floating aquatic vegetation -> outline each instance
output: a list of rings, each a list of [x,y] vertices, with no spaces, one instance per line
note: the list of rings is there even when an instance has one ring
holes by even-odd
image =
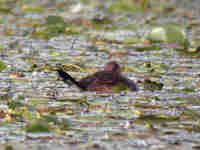
[[[25,5],[27,4],[23,5],[21,9],[23,10],[21,11],[34,11],[43,12],[44,10],[45,9],[38,5]]]
[[[153,81],[148,79],[145,79],[143,83],[144,85],[144,89],[147,90],[152,90],[150,91],[158,90],[162,90],[162,89],[164,85],[164,84],[157,81]]]
[[[122,83],[119,83],[111,89],[113,90],[111,91],[116,92],[126,91],[131,90],[127,87],[129,86],[126,86],[126,85]]]
[[[50,131],[50,127],[47,122],[46,122],[43,120],[34,120],[30,122],[29,122],[26,127],[26,129],[25,127],[26,132],[49,132]]]
[[[7,66],[6,65],[3,61],[0,60],[0,71],[1,71],[5,69],[6,69]]]
[[[184,49],[187,49],[188,48],[190,44],[187,38],[185,33],[182,28],[177,25],[169,24],[167,25],[165,25],[153,28],[151,32],[149,34],[147,38],[148,39],[153,42],[164,42],[180,44],[180,45],[184,46]]]
[[[137,1],[121,0],[114,2],[109,8],[110,11],[114,12],[118,12],[133,11],[141,11],[145,9],[145,7],[146,9],[149,3],[149,0]]]
[[[40,23],[34,24],[35,30],[35,31],[28,36],[33,37],[38,37],[47,38],[47,39],[55,36],[59,34],[79,34],[80,32],[80,30],[76,27],[66,22],[63,17],[59,16],[48,16],[45,23]]]

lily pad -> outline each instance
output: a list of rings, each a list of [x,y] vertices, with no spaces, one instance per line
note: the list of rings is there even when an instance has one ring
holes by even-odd
[[[133,2],[135,1],[124,0],[121,0],[114,2],[109,8],[110,11],[114,12],[118,12],[131,11],[139,11],[144,10],[145,6],[146,8],[147,2],[148,1],[145,1],[141,4]]]
[[[33,121],[29,123],[26,127],[26,131],[29,132],[48,132],[49,131],[49,127],[47,123],[43,121],[39,120],[33,120]]]
[[[148,36],[148,38],[150,41],[157,42],[166,42],[167,40],[166,32],[165,28],[161,27],[159,27],[152,29],[152,30]]]
[[[176,43],[181,45],[184,46],[185,50],[189,45],[189,42],[187,38],[186,37],[185,33],[179,26],[175,25],[168,25],[164,26],[156,27],[149,33],[148,38],[149,40],[153,42],[161,42]]]
[[[21,9],[24,11],[34,11],[43,12],[44,10],[45,9],[40,6],[34,5],[23,5]]]
[[[6,64],[2,61],[0,61],[0,71],[4,70],[6,68]]]
[[[48,16],[46,19],[48,25],[54,25],[58,23],[64,23],[64,19],[60,16]]]

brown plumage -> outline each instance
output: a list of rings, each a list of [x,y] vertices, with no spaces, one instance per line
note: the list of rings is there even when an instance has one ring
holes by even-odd
[[[137,87],[135,83],[131,80],[121,75],[120,66],[114,61],[110,61],[112,62],[108,62],[104,67],[104,70],[100,71],[81,79],[82,80],[77,81],[68,74],[61,69],[58,69],[57,72],[64,82],[65,81],[69,80],[82,90],[85,91],[111,91],[113,87],[120,83],[122,83],[128,87],[131,91],[137,91]]]

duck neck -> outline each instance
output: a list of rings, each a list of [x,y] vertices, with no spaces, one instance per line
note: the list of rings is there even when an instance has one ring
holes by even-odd
[[[78,82],[72,77],[67,73],[62,70],[58,70],[56,71],[60,74],[59,75],[66,84],[65,80],[66,81],[69,80],[74,84],[80,89],[85,91],[86,90],[85,86]]]
[[[69,75],[69,80],[74,84],[80,89],[85,91],[86,89],[86,88],[72,77]]]

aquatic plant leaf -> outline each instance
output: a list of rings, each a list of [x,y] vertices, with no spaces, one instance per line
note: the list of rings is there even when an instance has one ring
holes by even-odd
[[[153,30],[149,33],[148,38],[150,41],[157,42],[166,42],[167,41],[166,30],[162,27],[158,27],[153,29],[151,29]]]
[[[12,117],[10,116],[12,115],[6,114],[5,119],[4,117],[4,122],[9,123],[13,121]]]
[[[162,108],[161,105],[155,104],[148,104],[144,103],[146,104],[136,102],[134,105],[135,107],[148,108],[154,108],[152,109],[158,108]]]
[[[156,90],[162,90],[162,89],[164,85],[165,84],[156,81],[152,81],[148,79],[144,80],[144,89],[153,91]]]
[[[99,120],[97,121],[101,120],[105,120],[105,118],[106,120],[105,115],[104,115],[98,114],[100,115],[94,115],[86,116],[82,116],[80,115],[76,117],[76,119],[83,120],[87,120],[94,121]]]
[[[132,36],[129,36],[125,37],[123,42],[126,44],[129,44],[141,42],[141,41],[142,40],[137,37]]]
[[[25,5],[27,4],[23,5],[21,9],[24,11],[36,11],[43,12],[44,10],[45,9],[41,7],[36,5]]]
[[[149,40],[153,42],[161,42],[176,43],[182,45],[186,49],[190,44],[187,38],[186,37],[185,33],[179,26],[170,24],[169,25],[157,27],[153,28],[151,32],[149,34],[147,38]]]
[[[4,13],[7,14],[11,13],[12,15],[12,9],[11,8],[7,8],[2,6],[0,6],[0,13]]]
[[[172,42],[172,43],[174,42],[179,44],[184,45],[186,38],[185,32],[179,27],[177,26],[169,25],[166,27],[167,41],[168,42]]]
[[[58,23],[65,23],[63,17],[59,16],[48,16],[46,19],[48,25],[54,25]]]
[[[69,26],[65,28],[65,33],[72,34],[80,34],[81,32],[79,29],[73,26]]]
[[[28,125],[27,123],[26,129],[25,127],[26,132],[48,132],[49,131],[49,127],[47,123],[48,122],[46,122],[42,120],[35,120],[31,121]]]
[[[0,71],[4,70],[7,66],[6,65],[3,61],[0,60]]]
[[[109,7],[110,12],[111,11],[116,12],[131,11],[138,11],[143,10],[143,8],[145,4],[145,2],[143,6],[140,6],[142,5],[133,1],[125,0],[120,0],[115,2]]]
[[[118,92],[122,91],[131,90],[128,88],[129,87],[124,84],[120,82],[121,83],[119,83],[112,88],[113,93],[114,92]]]
[[[64,18],[60,16],[57,16],[51,15],[46,18],[46,23],[41,25],[42,24],[36,25],[36,31],[31,34],[28,36],[35,37],[39,37],[37,36],[44,38],[49,39],[47,38],[53,37],[59,34],[64,33],[68,33],[64,30],[66,30],[67,24],[66,22],[65,24]],[[77,33],[78,31],[74,29],[73,32],[73,33],[75,32]]]
[[[186,88],[178,89],[174,89],[174,91],[179,92],[195,92],[195,88],[194,88],[184,87]]]
[[[7,104],[10,109],[15,109],[19,107],[23,107],[25,105],[23,103],[18,101],[12,100],[10,100],[10,102],[9,100]]]
[[[141,3],[143,9],[147,8],[150,2],[149,0],[143,0]]]
[[[161,114],[153,115],[149,114],[151,115],[142,115],[138,118],[135,120],[141,123],[142,122],[146,124],[147,122],[154,123],[162,123],[171,121],[175,121],[180,119],[180,117],[171,115],[167,115]]]

